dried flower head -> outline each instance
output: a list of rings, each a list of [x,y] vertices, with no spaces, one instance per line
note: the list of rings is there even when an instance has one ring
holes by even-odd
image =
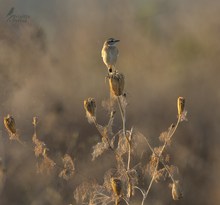
[[[123,74],[116,71],[114,72],[113,73],[109,75],[109,83],[111,92],[116,96],[121,96],[123,94],[124,86],[124,76]]]
[[[115,205],[119,205],[120,203],[120,199],[122,187],[122,183],[120,179],[114,178],[112,176],[111,180],[111,183],[112,189],[115,195]]]
[[[172,185],[172,196],[173,200],[181,200],[179,199],[183,198],[183,193],[182,193],[180,185],[178,180],[176,180]]]
[[[4,124],[8,132],[12,135],[16,134],[16,129],[15,122],[14,118],[10,115],[8,113],[7,117],[4,117]]]
[[[122,183],[120,179],[115,178],[111,178],[111,183],[112,189],[116,196],[120,196],[121,194],[122,187]]]
[[[178,117],[182,117],[181,116],[184,110],[185,106],[185,99],[182,97],[178,97],[177,102]]]
[[[33,119],[32,123],[34,127],[36,127],[38,123],[38,118],[37,117],[33,117]]]
[[[93,122],[94,119],[95,121],[96,115],[96,103],[94,98],[89,98],[86,100],[84,100],[84,107],[86,111],[86,115],[88,119],[89,122]]]

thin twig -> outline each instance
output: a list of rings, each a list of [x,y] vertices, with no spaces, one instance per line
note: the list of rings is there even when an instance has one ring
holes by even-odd
[[[123,133],[125,137],[126,135],[126,131],[125,133],[126,128],[125,125],[126,121],[125,110],[124,111],[122,105],[121,100],[119,95],[117,98],[117,99],[119,107],[119,108],[121,115],[123,126]]]
[[[147,198],[149,192],[154,181],[158,167],[159,163],[159,161],[158,161],[153,173],[153,175],[151,179],[150,183],[146,192],[146,197],[144,198]],[[176,124],[173,130],[173,132],[169,133],[168,131],[169,140],[171,139],[175,132],[178,126],[180,121],[180,117],[179,116]],[[164,144],[158,156],[160,159],[160,157],[162,154],[167,144],[167,140],[168,141],[167,139],[164,143]]]
[[[170,177],[173,182],[175,182],[175,181],[171,173],[167,167],[167,166],[164,162],[162,158],[157,155],[150,144],[146,138],[144,138],[149,148],[156,157],[158,157],[158,158],[166,170]]]

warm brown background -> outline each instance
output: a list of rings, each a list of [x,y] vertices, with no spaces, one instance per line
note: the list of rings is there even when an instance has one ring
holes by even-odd
[[[117,68],[126,75],[126,90],[129,103],[127,113],[127,128],[133,126],[150,138],[153,145],[158,145],[157,136],[176,120],[176,100],[179,95],[186,98],[189,121],[181,124],[174,137],[172,147],[169,151],[171,155],[171,162],[178,166],[184,189],[184,199],[178,202],[172,201],[168,181],[160,184],[154,184],[146,204],[158,205],[165,204],[171,204],[216,205],[220,203],[220,165],[219,161],[220,151],[219,147],[220,99],[219,85],[220,49],[220,2],[216,0],[184,0],[180,1],[174,0],[121,0],[74,0],[26,1],[22,0],[16,1],[0,0],[0,115],[1,119],[9,113],[15,117],[18,129],[22,139],[30,144],[33,131],[31,122],[33,116],[38,116],[40,121],[38,135],[50,147],[50,156],[55,160],[60,158],[63,154],[68,153],[75,159],[76,169],[84,176],[93,176],[97,179],[101,179],[100,171],[105,169],[104,165],[106,161],[105,157],[98,159],[95,163],[90,164],[92,147],[98,140],[98,134],[94,127],[87,122],[83,106],[83,100],[88,97],[95,97],[98,105],[98,120],[104,124],[107,120],[106,112],[101,105],[102,100],[108,97],[108,84],[104,82],[107,71],[100,56],[101,47],[105,39],[109,37],[114,37],[122,40],[118,45],[120,52]],[[36,175],[35,159],[32,149],[23,148],[19,143],[9,141],[6,132],[1,122],[2,137],[1,141],[0,154],[6,167],[6,179],[0,197],[0,205],[66,205],[73,202],[73,189],[84,180],[79,176],[68,182],[57,178],[55,173],[48,176]],[[11,7],[15,8],[14,15],[30,15],[30,22],[17,24],[7,22],[6,16]],[[116,129],[121,127],[119,116],[113,125]]]

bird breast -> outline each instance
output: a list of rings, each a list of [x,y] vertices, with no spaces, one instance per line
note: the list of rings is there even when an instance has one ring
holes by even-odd
[[[103,60],[106,64],[111,65],[115,65],[117,60],[118,52],[118,51],[117,47],[113,46],[107,46],[109,47],[105,47],[102,51],[102,54]]]

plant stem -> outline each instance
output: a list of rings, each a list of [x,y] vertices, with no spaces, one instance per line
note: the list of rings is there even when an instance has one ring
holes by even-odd
[[[157,171],[159,163],[159,159],[157,163],[157,164],[153,173],[153,175],[151,179],[150,183],[146,192],[146,197],[144,198],[147,198],[149,192],[154,181]],[[176,124],[173,130],[173,132],[169,133],[171,132],[168,132],[169,140],[171,139],[175,132],[178,126],[180,121],[180,117],[179,116]],[[164,144],[158,156],[160,160],[160,158],[167,144],[167,140],[168,141],[167,139],[164,143]]]
[[[125,202],[127,205],[129,205],[129,202],[123,197],[121,197]]]
[[[132,130],[130,133],[129,139],[127,136],[125,122],[126,122],[125,109],[124,111],[122,105],[121,100],[119,95],[117,98],[118,103],[119,107],[119,108],[121,115],[123,126],[123,135],[126,137],[128,145],[128,157],[127,168],[127,172],[130,168],[131,152],[131,142]]]
[[[129,187],[127,195],[129,199],[130,198],[132,194],[132,187],[131,178],[128,171],[130,170],[131,153],[131,142],[133,129],[132,128],[129,134],[129,138],[127,135],[126,128],[126,120],[125,109],[123,109],[123,108],[120,96],[118,96],[117,99],[119,108],[121,115],[123,126],[123,134],[125,138],[126,136],[128,147],[128,156],[127,167],[126,174],[128,178]]]
[[[167,166],[164,162],[155,152],[150,144],[146,138],[144,138],[149,148],[155,156],[157,156],[160,161],[166,170],[170,177],[173,182],[175,182],[175,181],[172,175],[167,167]]]
[[[146,195],[142,189],[136,186],[133,187],[137,189],[141,192],[143,198],[142,199],[141,205],[143,205],[146,198]]]
[[[118,102],[119,108],[121,115],[123,126],[123,133],[125,137],[126,135],[126,131],[125,122],[126,124],[125,110],[123,110],[122,104],[120,98],[120,96],[117,96],[117,100]]]
[[[100,134],[101,136],[105,138],[108,144],[110,149],[113,151],[114,151],[113,147],[112,147],[110,142],[109,141],[108,137],[104,136],[103,135],[101,130],[100,129],[98,124],[95,120],[94,118],[93,121],[93,122],[96,127],[96,128]]]

